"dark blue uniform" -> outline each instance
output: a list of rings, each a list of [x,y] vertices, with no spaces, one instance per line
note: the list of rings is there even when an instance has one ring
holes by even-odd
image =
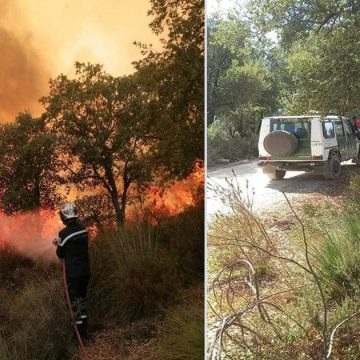
[[[87,316],[85,302],[87,292],[87,288],[90,276],[90,265],[88,249],[88,233],[84,226],[76,220],[72,220],[67,223],[65,228],[59,232],[59,240],[56,252],[57,256],[65,262],[67,286],[74,313],[77,326],[82,336],[87,337]]]

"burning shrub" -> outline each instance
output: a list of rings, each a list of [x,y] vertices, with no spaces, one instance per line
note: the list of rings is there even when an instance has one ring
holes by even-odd
[[[121,323],[126,323],[139,318],[155,315],[167,302],[176,293],[177,285],[175,268],[173,264],[173,260],[164,250],[159,247],[159,242],[153,231],[140,228],[130,228],[117,231],[100,234],[91,245],[91,252],[93,272],[92,285],[90,297],[90,309],[93,318],[115,320]]]

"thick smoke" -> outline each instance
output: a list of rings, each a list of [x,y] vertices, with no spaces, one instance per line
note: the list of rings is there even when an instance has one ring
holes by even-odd
[[[9,245],[25,255],[34,258],[55,259],[55,248],[52,244],[51,241],[58,236],[58,233],[62,226],[59,221],[57,214],[43,211],[34,211],[29,213],[12,216],[7,216],[0,213],[0,244],[4,244]]]
[[[54,78],[62,73],[72,76],[75,61],[98,63],[103,64],[106,70],[115,75],[123,75],[133,72],[132,62],[141,56],[140,50],[133,45],[134,41],[159,44],[157,39],[148,26],[152,19],[146,15],[150,5],[150,0],[139,0],[132,2],[125,0],[96,0],[52,1],[0,0],[0,123],[12,121],[20,111],[29,110],[36,116],[40,115],[42,107],[37,100],[42,96],[46,96],[48,92],[48,78]]]
[[[40,59],[31,47],[30,42],[16,37],[15,35],[0,27],[0,46],[1,50],[0,63],[0,123],[13,121],[16,114],[20,111],[27,109],[35,111],[41,106],[37,103],[37,99],[42,95],[42,90],[45,88],[47,75],[41,65]]]

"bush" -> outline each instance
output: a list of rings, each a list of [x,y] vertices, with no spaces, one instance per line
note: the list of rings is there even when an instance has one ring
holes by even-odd
[[[100,234],[90,246],[93,272],[89,309],[93,313],[92,318],[99,320],[103,319],[114,320],[122,324],[141,318],[156,315],[176,293],[178,285],[174,262],[167,252],[159,247],[159,240],[152,231],[141,228],[130,228]]]
[[[0,327],[0,358],[16,360],[38,360],[47,359],[52,360],[68,358],[73,350],[72,343],[72,333],[71,324],[65,303],[60,295],[63,291],[61,280],[61,274],[57,274],[56,278],[52,279],[42,277],[35,280],[29,278],[28,282],[21,291],[1,290],[1,302],[0,313],[1,323],[7,325],[4,327]]]
[[[23,282],[26,275],[29,271],[34,265],[34,262],[30,259],[20,254],[13,248],[5,244],[0,244],[0,282],[1,286],[11,289],[20,286]]]
[[[204,206],[202,204],[195,207],[191,207],[181,214],[163,221],[157,227],[161,244],[164,247],[170,252],[173,259],[175,260],[173,266],[175,266],[184,285],[193,285],[204,280]]]
[[[199,288],[188,292],[181,304],[167,311],[166,317],[160,330],[158,349],[158,358],[164,360],[198,360],[204,358],[204,311],[203,288]]]
[[[243,137],[238,134],[234,134],[231,138],[223,129],[219,128],[219,124],[215,123],[208,128],[208,142],[207,146],[208,152],[208,164],[212,165],[217,163],[224,159],[231,161],[235,161],[258,156],[258,135],[254,133],[251,133]]]
[[[314,254],[314,259],[319,273],[326,284],[330,284],[333,292],[333,296],[356,295],[360,295],[360,225],[358,219],[358,215],[347,215],[343,220],[339,227],[341,231],[331,233],[327,236],[322,244],[315,249]]]

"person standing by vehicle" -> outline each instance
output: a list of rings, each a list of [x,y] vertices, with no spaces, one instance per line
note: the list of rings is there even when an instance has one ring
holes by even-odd
[[[355,129],[360,130],[360,107],[358,107],[357,112],[357,113],[353,118],[353,123],[355,127]]]
[[[66,276],[66,283],[75,319],[74,320],[81,336],[84,340],[88,338],[86,302],[87,289],[90,277],[90,265],[88,249],[88,233],[84,226],[78,220],[78,216],[77,207],[71,203],[67,203],[60,207],[60,217],[65,227],[59,233],[59,237],[53,241],[56,247],[56,253],[58,257],[64,261]]]

